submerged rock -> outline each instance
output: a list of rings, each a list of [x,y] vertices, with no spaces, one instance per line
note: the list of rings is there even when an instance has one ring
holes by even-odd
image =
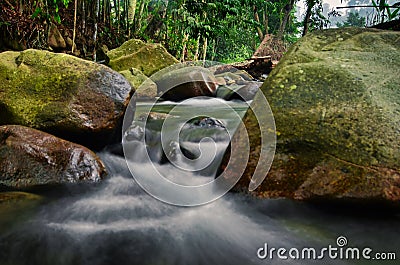
[[[120,141],[120,135],[119,130],[123,115],[132,93],[130,84],[123,76],[104,66],[68,55],[36,50],[28,50],[21,52],[5,52],[0,54],[0,124],[15,124],[27,126],[48,132],[62,138],[88,146],[92,148],[99,149],[110,143]]]
[[[176,59],[170,54],[167,51],[161,44],[145,43],[143,41],[135,39],[127,41],[117,48],[109,51],[107,54],[110,59],[109,65],[113,69],[117,71],[121,71],[128,70],[132,68],[136,68],[142,72],[147,76],[150,76],[160,70],[173,64],[178,63],[178,60]]]
[[[0,192],[0,206],[4,206],[4,204],[12,204],[17,203],[23,201],[36,201],[44,199],[41,196],[34,194],[23,192],[18,192],[14,191],[12,192]]]
[[[19,222],[22,222],[36,210],[44,200],[44,197],[35,194],[24,192],[12,191],[7,192],[0,192],[0,233],[5,232],[10,229],[11,226]]]
[[[313,32],[294,44],[265,82],[261,89],[268,100],[275,117],[278,140],[276,156],[269,174],[257,191],[258,195],[269,197],[288,197],[302,200],[307,199],[352,199],[394,201],[400,201],[400,78],[400,61],[394,58],[400,58],[400,33],[373,29],[347,28]],[[244,120],[252,142],[250,160],[238,186],[247,187],[259,157],[260,138],[256,119],[249,111]]]
[[[13,188],[24,188],[41,185],[82,182],[98,182],[104,177],[106,173],[104,165],[94,153],[85,147],[63,140],[49,134],[33,129],[16,125],[8,125],[6,126],[0,126],[0,185]]]

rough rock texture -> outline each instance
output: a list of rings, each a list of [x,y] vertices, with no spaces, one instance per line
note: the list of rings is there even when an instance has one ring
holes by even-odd
[[[119,72],[121,71],[128,70],[131,68],[137,68],[147,76],[150,76],[160,70],[173,64],[178,63],[178,60],[174,58],[171,54],[169,54],[163,46],[159,44],[144,43],[144,42],[140,40],[133,39],[124,43],[119,47],[115,49],[109,51],[107,54],[110,59],[109,66],[113,69]]]
[[[261,82],[253,81],[253,77],[245,71],[236,69],[230,65],[220,65],[222,66],[217,66],[214,72],[215,77],[218,87],[216,93],[216,97],[225,99],[226,100],[242,100],[247,101],[252,100],[262,84]]]
[[[125,70],[120,72],[129,82],[131,85],[135,90],[135,96],[141,98],[149,98],[154,99],[157,95],[157,86],[151,79],[146,76],[139,70],[135,68],[130,68],[129,70]]]
[[[0,124],[18,124],[42,130],[53,134],[59,137],[97,149],[101,148],[111,142],[118,142],[120,138],[119,127],[127,104],[131,95],[131,86],[123,76],[104,66],[64,54],[57,54],[45,51],[31,50],[20,52],[5,52],[0,54]]]
[[[290,49],[262,86],[262,90],[269,102],[275,117],[278,139],[276,156],[267,178],[257,191],[259,195],[270,197],[279,197],[283,196],[298,199],[353,199],[395,201],[400,200],[400,64],[400,32],[383,31],[371,29],[347,28],[318,31],[310,34],[303,38]],[[250,160],[239,186],[247,186],[258,159],[260,138],[257,132],[257,122],[250,112],[244,117],[252,145]]]
[[[33,129],[22,126],[14,125],[8,125],[4,126],[0,126],[0,185],[15,188],[24,188],[38,185],[68,183],[73,183],[83,181],[96,182],[106,175],[104,166],[98,157],[88,149],[84,147],[58,138],[49,134]]]

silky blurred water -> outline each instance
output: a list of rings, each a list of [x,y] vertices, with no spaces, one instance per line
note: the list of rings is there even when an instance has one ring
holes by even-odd
[[[398,261],[334,260],[281,260],[277,258],[261,260],[257,256],[257,250],[266,243],[271,247],[299,248],[310,247],[321,248],[329,245],[336,246],[336,237],[345,236],[348,240],[348,246],[370,247],[375,251],[396,252],[399,259],[400,239],[400,216],[394,212],[387,212],[380,209],[357,209],[349,211],[333,205],[313,205],[283,199],[277,200],[258,199],[241,193],[230,193],[218,200],[203,206],[193,207],[179,207],[166,204],[155,199],[142,190],[133,179],[122,156],[107,149],[99,154],[106,165],[110,174],[105,181],[98,185],[90,186],[67,185],[56,190],[45,203],[25,210],[30,213],[17,222],[7,222],[7,227],[0,228],[0,264],[88,264],[93,265],[124,264],[150,265],[159,264],[168,265],[225,264],[229,265],[264,264],[399,264]],[[157,168],[172,180],[191,183],[212,181],[217,166],[200,174],[179,170],[168,162],[155,163]],[[205,100],[191,101],[185,112],[195,113],[209,103]],[[197,140],[191,138],[189,133],[185,137],[186,147],[194,152]],[[231,102],[232,106],[242,114],[246,109],[245,103]],[[218,138],[218,132],[211,130],[211,136],[217,139],[222,146],[227,144],[225,137]],[[148,164],[140,163],[140,153],[136,161],[141,168],[142,174],[148,174]],[[235,126],[228,115],[222,122],[227,126]],[[157,153],[155,160],[161,157],[159,147],[155,144],[153,152]],[[160,104],[158,111],[169,108],[172,103]],[[210,113],[221,110],[216,106],[211,106]],[[144,152],[145,148],[138,147],[138,152]],[[225,148],[218,148],[220,153]],[[141,112],[139,104],[137,111]]]

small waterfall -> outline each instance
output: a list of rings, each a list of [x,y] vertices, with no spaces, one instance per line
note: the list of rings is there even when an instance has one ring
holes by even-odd
[[[274,264],[321,264],[313,260],[262,260],[257,257],[257,250],[266,243],[273,247],[318,247],[333,244],[339,235],[346,235],[352,243],[366,245],[382,250],[398,250],[400,234],[391,228],[399,225],[399,217],[371,221],[361,218],[325,212],[310,206],[285,200],[260,200],[241,194],[228,194],[220,199],[206,205],[195,207],[179,207],[163,203],[147,194],[133,179],[124,158],[105,150],[99,154],[111,175],[97,187],[87,187],[86,192],[73,192],[77,186],[67,185],[58,198],[42,206],[34,216],[0,234],[0,264],[81,265],[87,264],[94,265],[199,265],[208,264],[231,265]],[[212,165],[199,173],[180,170],[170,163],[164,161],[156,130],[148,143],[159,143],[145,147],[138,142],[134,146],[137,156],[131,158],[143,175],[149,177],[152,172],[150,167],[154,166],[168,178],[182,184],[199,184],[211,181],[214,176],[216,165]],[[201,147],[197,138],[197,132],[195,128],[191,133],[183,131],[183,141],[178,145],[196,158],[200,156],[199,151],[217,150],[216,154],[220,157],[227,143],[222,131],[211,130],[209,136],[216,141],[203,142]],[[328,264],[362,264],[357,261],[327,260]],[[149,164],[141,156],[150,149],[151,160],[162,162]],[[193,103],[188,110],[195,113],[197,106],[202,107],[207,101],[199,101],[197,105]],[[177,156],[170,156],[180,163],[184,160],[179,151]],[[222,122],[227,126],[233,126],[227,117]],[[172,142],[170,150],[172,154],[178,146]],[[141,130],[136,128],[133,135],[140,136]],[[194,161],[193,167],[199,167]],[[396,264],[389,261],[384,264]],[[221,111],[215,106],[214,111]]]

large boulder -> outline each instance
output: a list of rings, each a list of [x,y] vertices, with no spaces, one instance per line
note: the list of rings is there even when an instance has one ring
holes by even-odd
[[[182,65],[182,67],[171,67],[159,72],[152,77],[152,79],[157,85],[157,90],[159,95],[166,100],[179,101],[193,97],[204,96],[215,97],[218,84],[214,74],[209,69],[199,66],[188,66]]]
[[[277,152],[271,169],[266,179],[256,192],[264,197],[288,197],[302,200],[319,199],[356,199],[382,201],[400,201],[400,195],[400,60],[400,32],[355,28],[346,28],[312,32],[294,44],[265,82],[261,89],[268,100],[275,117],[277,134]],[[259,157],[259,149],[260,138],[256,119],[249,111],[244,119],[252,145],[250,159],[246,171],[238,186],[247,187]]]
[[[5,126],[0,126],[0,186],[5,186],[11,188],[24,188],[41,185],[82,182],[98,182],[104,177],[106,173],[104,165],[94,153],[85,147],[66,141],[41,131],[17,125],[7,125]]]
[[[157,86],[151,79],[146,76],[139,70],[135,68],[130,68],[129,70],[125,70],[120,72],[129,82],[131,85],[135,90],[135,96],[139,98],[152,99],[154,99],[157,95]]]
[[[142,72],[147,76],[150,76],[160,70],[173,64],[178,63],[178,60],[176,59],[170,54],[167,51],[161,44],[145,43],[140,40],[134,39],[127,41],[117,48],[109,51],[107,54],[110,60],[109,65],[111,68],[119,72],[133,68],[139,69]]]
[[[112,142],[118,142],[120,138],[120,128],[123,115],[132,93],[130,84],[123,76],[107,67],[68,55],[36,50],[27,50],[22,52],[4,52],[0,54],[0,124],[15,124],[27,126],[48,132],[60,137],[92,148],[99,149]]]

